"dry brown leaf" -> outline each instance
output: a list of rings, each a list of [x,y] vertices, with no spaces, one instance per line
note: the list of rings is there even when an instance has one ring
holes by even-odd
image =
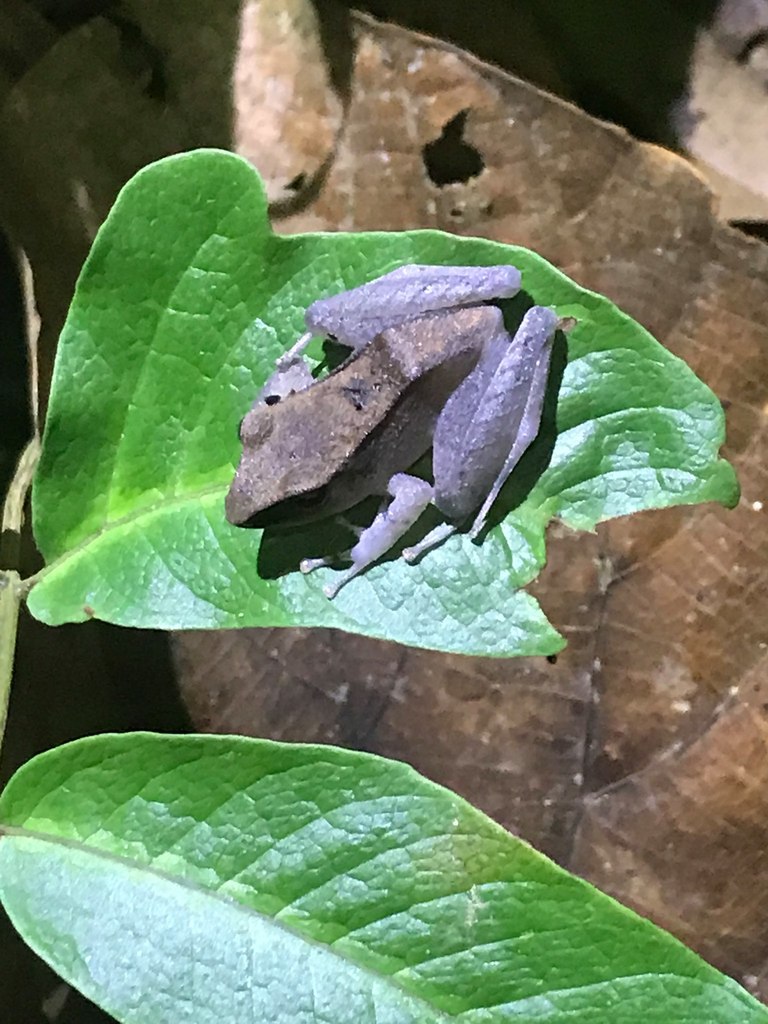
[[[284,2],[245,3],[222,0],[213,7],[202,0],[169,0],[160,6],[150,0],[127,0],[114,18],[97,18],[61,37],[11,90],[0,110],[0,150],[4,155],[0,177],[0,220],[28,255],[34,272],[37,301],[43,324],[39,347],[42,396],[49,390],[55,346],[83,260],[120,187],[143,165],[165,155],[200,146],[230,147],[235,137],[249,157],[257,156],[275,199],[293,198],[292,182],[301,174],[310,185],[332,152],[342,106],[331,86],[315,15],[307,2],[294,3],[292,11]]]
[[[696,158],[708,179],[722,197],[722,217],[732,220],[768,220],[768,133],[764,130],[768,113],[768,95],[763,78],[754,69],[738,63],[718,45],[710,33],[701,32],[691,63],[690,107],[694,113],[694,121],[684,140],[686,151]]]
[[[584,284],[608,294],[694,367],[728,405],[729,455],[738,467],[745,495],[736,512],[707,508],[649,514],[610,524],[593,535],[550,529],[549,564],[534,588],[550,618],[569,638],[569,647],[554,665],[542,659],[507,662],[440,656],[332,633],[273,631],[179,636],[175,643],[182,692],[198,727],[286,738],[337,742],[401,758],[464,795],[537,845],[646,913],[767,997],[764,907],[768,892],[765,702],[768,671],[768,482],[766,475],[768,251],[718,222],[707,187],[682,160],[630,137],[450,47],[357,17],[349,24],[353,50],[338,44],[327,73],[318,68],[318,40],[307,35],[313,9],[292,4],[292,17],[303,33],[280,33],[251,8],[241,23],[236,3],[217,6],[217,31],[205,36],[210,17],[198,4],[171,4],[174,25],[158,44],[157,7],[145,1],[129,8],[145,39],[163,54],[165,102],[148,98],[146,74],[130,88],[111,24],[93,23],[88,40],[103,54],[77,86],[76,112],[45,83],[26,82],[1,127],[34,162],[23,193],[30,207],[14,211],[12,224],[34,262],[43,313],[54,320],[90,233],[71,183],[82,181],[98,217],[134,165],[183,145],[211,142],[195,122],[207,69],[184,57],[185,27],[216,44],[214,66],[220,70],[222,53],[254,55],[249,74],[235,74],[235,108],[224,110],[221,85],[201,122],[210,134],[234,123],[254,162],[277,182],[304,174],[280,230],[436,227],[530,246]],[[54,116],[77,129],[76,142],[54,157],[49,139]],[[300,53],[314,55],[310,78],[301,82]],[[58,238],[43,216],[67,228]],[[280,61],[268,59],[277,32]],[[317,24],[326,47],[328,21]],[[182,93],[190,106],[169,106]],[[289,123],[295,101],[298,131]]]
[[[682,160],[586,118],[580,112],[445,47],[362,20],[344,129],[324,187],[308,212],[281,222],[284,230],[434,227],[526,245],[539,251],[579,281],[611,296],[692,365],[729,406],[729,454],[737,463],[746,496],[734,514],[711,508],[649,514],[605,527],[594,537],[550,530],[548,566],[534,590],[571,643],[555,667],[543,661],[498,662],[437,656],[339,636],[269,634],[266,659],[257,636],[250,652],[228,635],[177,643],[183,679],[207,680],[192,699],[217,694],[202,716],[212,728],[344,743],[400,757],[460,792],[535,843],[667,926],[729,971],[757,977],[767,954],[751,879],[759,868],[768,893],[768,860],[761,823],[768,807],[760,786],[746,787],[732,819],[734,833],[722,848],[731,779],[712,752],[713,769],[697,793],[698,829],[685,844],[658,845],[655,837],[678,828],[685,807],[666,801],[667,815],[653,803],[656,789],[673,789],[679,748],[714,742],[727,749],[728,709],[742,706],[736,687],[746,676],[765,677],[768,603],[768,486],[765,463],[767,356],[768,251],[717,222],[709,190]],[[485,169],[470,180],[438,185],[426,173],[424,151],[462,111],[469,111],[458,146],[479,152]],[[750,867],[741,886],[731,882],[723,905],[721,876],[728,861]],[[741,768],[744,774],[763,738],[754,714]],[[227,684],[234,644],[241,652],[236,684]],[[718,908],[719,932],[713,936],[704,915]]]

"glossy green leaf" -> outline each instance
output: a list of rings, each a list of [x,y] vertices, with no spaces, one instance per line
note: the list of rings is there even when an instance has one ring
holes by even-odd
[[[553,864],[459,798],[397,762],[329,747],[292,745],[228,737],[175,737],[135,734],[84,739],[41,755],[18,771],[0,800],[0,898],[22,936],[56,971],[120,1020],[132,1024],[284,1021],[293,1024],[377,1024],[458,1020],[482,1024],[510,1021],[545,1021],[549,1024],[767,1024],[768,1011],[730,979],[725,978],[665,933]]]
[[[173,628],[291,625],[333,626],[416,645],[477,654],[552,653],[563,644],[535,601],[521,590],[545,563],[544,530],[554,515],[573,527],[591,528],[600,520],[649,508],[711,500],[733,503],[738,495],[733,470],[717,456],[724,434],[722,409],[715,397],[687,368],[606,299],[581,289],[537,255],[520,248],[433,232],[276,236],[270,228],[261,181],[249,163],[222,151],[199,151],[161,161],[143,170],[125,187],[96,240],[80,279],[58,352],[43,453],[33,497],[35,535],[48,567],[28,598],[33,614],[52,625],[94,616],[124,625]],[[412,567],[393,559],[372,568],[329,603],[320,590],[329,569],[305,579],[296,570],[300,557],[335,551],[339,541],[318,527],[270,537],[232,527],[223,518],[223,500],[239,455],[237,426],[277,357],[303,330],[303,311],[314,298],[350,288],[408,262],[482,265],[509,262],[523,270],[523,288],[536,301],[578,318],[548,426],[514,474],[499,506],[514,510],[478,545],[459,535]]]

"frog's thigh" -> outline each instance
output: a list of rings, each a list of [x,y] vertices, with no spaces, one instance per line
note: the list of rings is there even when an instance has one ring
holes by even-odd
[[[310,333],[331,335],[355,350],[361,349],[382,331],[430,312],[468,306],[514,296],[520,290],[521,274],[515,267],[504,265],[481,267],[406,265],[348,291],[313,302],[306,310],[305,321]]]
[[[441,512],[455,522],[465,519],[479,506],[495,476],[494,468],[499,460],[497,443],[486,443],[486,437],[504,400],[499,398],[499,382],[495,380],[498,368],[510,353],[512,338],[505,328],[501,311],[489,306],[483,327],[484,335],[478,345],[480,356],[475,366],[450,395],[438,416],[433,439],[433,468],[435,483],[435,503]]]
[[[522,408],[512,395],[514,406],[501,409],[506,416],[515,416],[520,422],[512,445],[470,529],[470,537],[475,538],[483,529],[492,505],[504,484],[525,452],[539,433],[552,355],[552,344],[558,322],[557,315],[551,308],[533,306],[526,314],[513,340],[513,345],[520,345],[521,338],[527,333],[528,346],[532,344],[536,355],[532,364],[520,374],[519,379],[524,383],[527,390]]]

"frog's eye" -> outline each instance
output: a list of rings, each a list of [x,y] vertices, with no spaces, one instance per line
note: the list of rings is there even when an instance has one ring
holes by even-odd
[[[273,417],[264,414],[256,407],[250,410],[240,422],[238,432],[241,443],[254,446],[263,444],[271,434],[274,428]]]
[[[278,394],[272,394],[264,397],[264,403],[268,406],[273,406],[277,404],[281,401],[281,396]]]

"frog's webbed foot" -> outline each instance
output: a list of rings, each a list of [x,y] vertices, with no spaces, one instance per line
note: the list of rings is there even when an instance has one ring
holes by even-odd
[[[275,361],[275,368],[260,391],[257,400],[267,405],[273,405],[295,392],[308,388],[314,381],[311,370],[302,353],[312,339],[312,334],[307,332],[286,352]]]
[[[403,550],[403,557],[409,564],[414,562],[421,557],[424,553],[441,544],[456,531],[456,526],[451,523],[444,523],[439,525],[432,530],[417,544]]]
[[[319,568],[329,566],[340,559],[344,559],[348,560],[350,556],[349,550],[345,550],[336,555],[325,556],[313,558],[306,558],[302,559],[299,565],[299,569],[303,574],[307,574]],[[364,531],[365,528],[353,523],[345,515],[339,514],[332,517],[335,521],[359,538]]]
[[[334,556],[324,556],[313,558],[305,558],[300,561],[299,568],[302,574],[308,574],[320,568],[332,565],[337,559],[345,557],[344,553]]]
[[[339,525],[346,529],[356,537],[359,538],[366,528],[354,523],[346,516],[342,514],[336,514],[333,518]]]
[[[289,396],[293,393],[304,390],[312,384],[314,379],[307,363],[300,357],[296,362],[284,368],[274,371],[266,381],[258,396],[258,401],[267,405],[273,405]]]
[[[370,525],[361,531],[357,542],[352,548],[348,556],[352,562],[350,568],[339,574],[332,582],[323,588],[327,597],[333,599],[344,585],[384,555],[407,531],[417,520],[433,497],[433,486],[427,482],[404,473],[394,475],[389,481],[388,490],[393,499],[380,510]],[[319,558],[303,560],[300,567],[302,572],[307,572],[329,563],[332,559]]]
[[[301,335],[291,348],[276,359],[275,366],[276,371],[284,370],[291,366],[292,364],[304,360],[302,355],[314,336],[313,333],[308,331]]]

